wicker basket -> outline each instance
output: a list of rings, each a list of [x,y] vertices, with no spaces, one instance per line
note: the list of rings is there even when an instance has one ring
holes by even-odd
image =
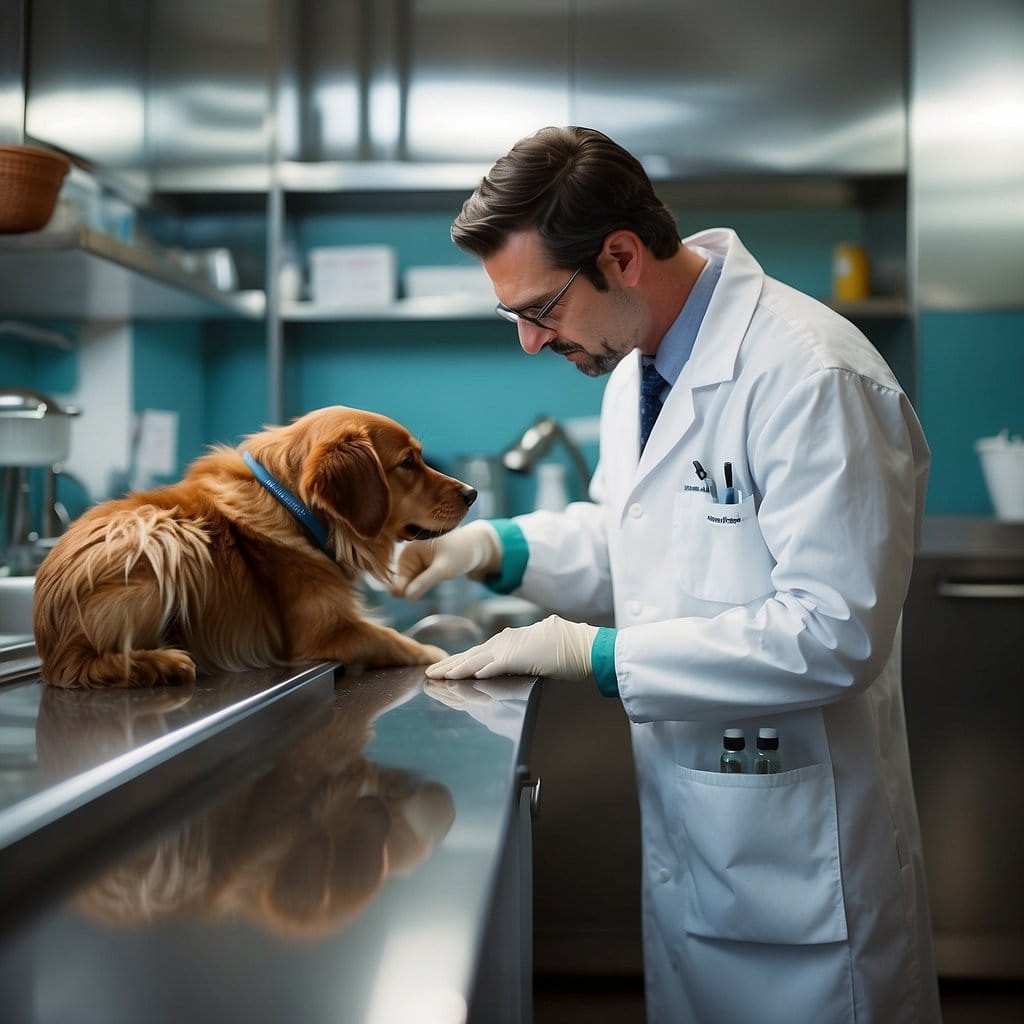
[[[70,161],[59,153],[38,147],[21,145],[0,145],[0,233],[24,232],[38,230],[45,226],[52,214],[64,179],[70,168]]]

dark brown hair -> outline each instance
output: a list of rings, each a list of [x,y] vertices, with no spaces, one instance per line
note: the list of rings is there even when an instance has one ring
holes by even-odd
[[[483,260],[501,248],[511,232],[536,229],[551,265],[569,269],[579,266],[596,287],[603,290],[607,285],[594,263],[607,234],[623,228],[634,232],[658,259],[667,259],[679,251],[680,239],[674,215],[658,197],[639,160],[599,131],[580,127],[547,127],[520,141],[497,162],[463,206],[450,231],[454,244]]]

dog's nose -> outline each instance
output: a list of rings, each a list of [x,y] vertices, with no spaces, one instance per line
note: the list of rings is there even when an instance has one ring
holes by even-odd
[[[459,492],[467,508],[471,507],[478,496],[478,491],[471,487],[465,487]]]

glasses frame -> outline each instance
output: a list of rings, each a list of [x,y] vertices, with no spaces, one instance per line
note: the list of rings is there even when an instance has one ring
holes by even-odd
[[[512,323],[517,323],[524,321],[546,330],[553,329],[543,322],[557,304],[565,295],[573,282],[583,269],[582,265],[575,270],[566,283],[551,300],[545,304],[535,317],[508,307],[499,301],[495,309],[496,314],[503,319]]]

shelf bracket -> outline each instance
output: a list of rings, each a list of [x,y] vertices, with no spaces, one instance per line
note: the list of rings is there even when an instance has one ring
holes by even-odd
[[[1,320],[0,325],[0,337],[11,337],[34,344],[58,349],[64,351],[70,351],[74,346],[72,339],[65,334],[56,330],[37,326],[14,320]]]

